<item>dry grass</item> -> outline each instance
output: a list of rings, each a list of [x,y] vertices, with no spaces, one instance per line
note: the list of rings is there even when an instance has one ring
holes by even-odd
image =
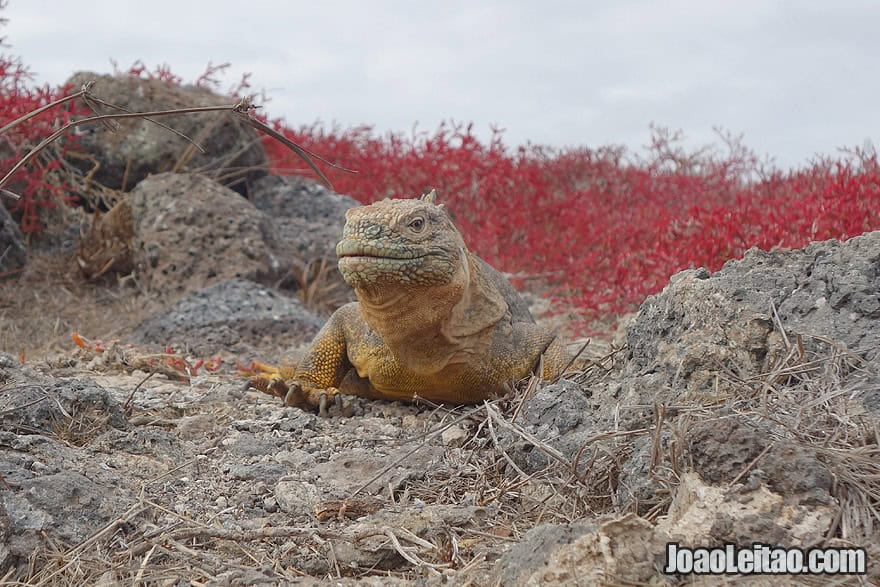
[[[83,408],[85,409],[73,410],[60,421],[55,423],[52,431],[55,438],[67,444],[74,446],[86,446],[99,435],[107,430],[110,417],[104,410],[96,408]]]
[[[288,273],[275,284],[276,289],[281,289],[289,286],[294,283],[300,300],[306,308],[319,315],[328,316],[338,308],[351,300],[352,290],[338,279],[335,264],[328,263],[324,258],[307,260],[300,258],[294,258]]]
[[[863,357],[876,349],[848,350],[844,345],[823,337],[812,337],[812,344],[806,345],[803,337],[785,337],[788,352],[765,375],[740,382],[740,394],[731,401],[731,407],[740,416],[757,421],[770,421],[784,431],[779,436],[815,452],[831,473],[834,481],[833,496],[838,500],[839,514],[834,527],[829,528],[825,543],[837,538],[849,544],[862,545],[873,543],[880,530],[880,432],[878,415],[869,413],[861,397],[870,390],[869,377],[875,374],[878,366],[867,363]]]
[[[15,280],[0,280],[0,350],[18,356],[37,357],[74,348],[70,337],[72,332],[79,332],[90,338],[112,339],[129,332],[154,309],[149,300],[132,288],[133,281],[106,275],[102,280],[86,282],[81,276],[73,253],[51,255],[32,253],[24,270]]]

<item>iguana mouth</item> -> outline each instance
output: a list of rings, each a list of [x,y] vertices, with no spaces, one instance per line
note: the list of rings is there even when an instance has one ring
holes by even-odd
[[[427,255],[422,251],[401,249],[385,246],[377,246],[370,243],[352,239],[344,239],[337,244],[336,252],[339,259],[356,259],[361,258],[365,259],[406,260],[411,260],[420,258]]]
[[[424,255],[413,257],[403,257],[380,254],[358,253],[346,253],[348,254],[338,255],[338,259],[373,259],[406,261],[411,260],[418,259],[424,256]]]

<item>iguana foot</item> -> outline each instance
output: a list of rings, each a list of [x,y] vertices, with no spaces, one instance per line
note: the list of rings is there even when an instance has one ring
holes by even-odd
[[[329,417],[328,407],[328,403],[331,397],[334,405],[341,412],[344,407],[342,397],[338,389],[333,387],[325,388],[316,388],[305,383],[294,381],[287,385],[288,389],[284,397],[284,405],[305,409],[318,407],[318,414],[322,417]]]
[[[341,414],[344,406],[343,401],[338,389],[334,387],[318,388],[311,384],[296,380],[295,369],[287,367],[277,367],[256,361],[253,361],[249,367],[239,367],[239,374],[248,377],[250,386],[265,393],[281,398],[285,406],[298,407],[305,410],[313,410],[317,408],[320,416],[329,417],[328,407],[333,407],[327,403],[333,397],[333,403]]]
[[[295,369],[283,366],[275,366],[256,361],[252,361],[250,365],[246,366],[240,364],[236,365],[240,376],[248,377],[249,386],[273,396],[284,398],[288,392],[288,387],[285,381],[295,377]]]

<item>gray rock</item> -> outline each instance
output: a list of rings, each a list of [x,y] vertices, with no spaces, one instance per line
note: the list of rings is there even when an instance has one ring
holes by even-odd
[[[676,542],[689,546],[730,543],[744,545],[760,542],[788,547],[802,547],[824,541],[840,506],[838,500],[825,493],[824,498],[819,498],[819,492],[778,493],[761,484],[755,483],[730,485],[725,484],[715,485],[706,483],[695,472],[685,472],[681,476],[668,512],[658,523],[657,530],[674,538]]]
[[[573,461],[587,437],[599,431],[595,415],[599,407],[590,396],[590,392],[573,382],[562,380],[557,383],[542,388],[530,400],[525,403],[520,413],[519,421],[525,430],[544,443],[557,450]],[[508,444],[507,452],[525,473],[534,473],[543,469],[554,462],[544,451],[513,433],[503,431],[501,436]]]
[[[17,370],[19,367],[19,361],[15,357],[8,353],[4,352],[0,352],[0,369],[4,370],[0,372],[0,376],[4,381],[7,376],[7,371]]]
[[[273,455],[284,447],[284,443],[281,439],[275,438],[265,438],[265,436],[247,432],[241,432],[227,448],[230,453],[237,456],[250,457],[262,457],[266,455]]]
[[[322,320],[303,308],[299,301],[281,295],[249,281],[236,279],[222,282],[192,293],[174,305],[141,323],[133,332],[135,342],[180,345],[199,355],[210,355],[219,351],[243,353],[261,352],[262,359],[272,360],[280,355],[280,349],[311,340],[322,325]]]
[[[523,407],[520,413],[521,422],[538,430],[546,429],[551,430],[554,435],[565,434],[578,428],[589,418],[589,414],[594,408],[589,391],[570,381],[562,380],[560,382],[546,387],[538,391]]]
[[[6,430],[16,430],[21,432],[63,436],[69,442],[76,444],[86,442],[102,432],[115,428],[120,430],[128,428],[121,404],[104,388],[87,379],[37,381],[21,378],[21,385],[9,387],[15,392],[0,394],[0,427]]]
[[[261,462],[260,463],[231,465],[228,473],[231,479],[252,481],[274,482],[287,473],[287,468],[281,464]]]
[[[6,200],[5,196],[0,195],[0,274],[14,271],[24,266],[26,262],[27,256],[26,251],[21,233],[17,224],[7,210],[4,204]]]
[[[736,478],[767,448],[766,452],[738,482],[750,490],[759,485],[802,504],[823,504],[829,499],[832,477],[827,463],[814,449],[785,441],[791,434],[782,424],[766,422],[759,426],[719,409],[719,400],[741,392],[741,381],[768,373],[788,352],[774,323],[773,304],[791,342],[799,340],[805,352],[830,357],[830,344],[845,348],[862,359],[855,370],[839,369],[840,384],[876,418],[876,391],[880,383],[880,231],[841,242],[817,242],[803,249],[784,252],[749,251],[743,260],[729,262],[712,276],[704,270],[690,270],[677,274],[663,291],[645,301],[627,331],[628,357],[600,381],[587,387],[560,382],[536,393],[521,409],[521,426],[572,461],[580,454],[579,466],[595,451],[615,463],[616,501],[621,510],[643,512],[668,499],[667,488],[677,483],[668,466],[654,460],[674,452],[707,483],[723,486]],[[544,453],[515,435],[503,435],[510,455],[521,469],[531,474],[553,463]],[[666,424],[657,441],[650,435],[642,432],[624,440],[596,440],[600,432],[650,430],[655,422],[656,405],[666,406]],[[692,407],[713,412],[713,419],[673,434],[680,410]],[[681,438],[689,438],[688,447],[671,446]]]
[[[530,530],[523,536],[522,540],[510,548],[498,561],[496,573],[501,585],[521,585],[526,584],[523,580],[523,575],[527,573],[532,574],[548,568],[550,554],[557,549],[568,545],[587,534],[595,531],[595,525],[588,522],[576,522],[568,525],[550,524],[540,525]]]
[[[203,148],[205,153],[198,152],[189,141],[152,122],[139,118],[115,121],[119,128],[114,132],[99,124],[88,126],[78,138],[78,149],[83,150],[97,161],[94,180],[112,189],[129,190],[149,174],[167,171],[196,170],[219,179],[240,193],[246,194],[251,184],[264,175],[268,160],[257,131],[229,112],[170,115],[157,120],[184,134]],[[208,90],[192,86],[180,86],[158,80],[149,80],[127,75],[112,76],[80,71],[67,81],[77,89],[86,81],[96,80],[93,92],[99,98],[133,112],[153,111],[189,107],[227,105],[233,102],[232,98],[215,94]],[[95,166],[90,160],[74,157],[70,162],[88,172]]]
[[[336,542],[333,546],[334,554],[343,568],[367,568],[390,569],[398,568],[404,561],[386,535],[386,531],[399,532],[405,530],[428,541],[436,541],[445,537],[446,528],[452,527],[465,528],[470,527],[489,515],[490,509],[485,507],[452,505],[429,505],[421,506],[413,504],[407,507],[380,511],[361,518],[346,529],[348,535],[359,539]]]
[[[790,340],[795,341],[800,334],[805,352],[827,352],[829,339],[861,356],[866,361],[861,373],[853,373],[848,384],[865,391],[880,386],[880,273],[876,268],[880,260],[880,232],[872,232],[841,243],[834,240],[814,243],[800,250],[768,252],[751,249],[742,260],[730,261],[715,275],[702,270],[688,270],[675,275],[663,291],[646,299],[627,331],[628,361],[613,382],[595,396],[603,403],[642,407],[624,409],[619,420],[626,430],[648,426],[652,423],[652,405],[704,400],[727,392],[728,378],[718,378],[719,369],[732,364],[739,379],[757,376],[781,359],[786,351],[780,334],[774,330],[773,304]]]
[[[111,430],[103,434],[93,442],[91,446],[92,450],[109,454],[124,453],[131,455],[139,455],[150,456],[159,452],[170,454],[182,454],[182,445],[177,436],[172,432],[153,427],[134,428],[129,431]]]
[[[254,205],[274,219],[288,219],[295,223],[307,223],[333,227],[338,230],[337,241],[341,232],[347,210],[360,205],[356,200],[347,196],[336,194],[319,182],[304,177],[294,176],[270,176],[262,178],[255,183],[251,198]]]
[[[729,261],[719,272],[710,275],[704,270],[690,270],[677,274],[663,291],[645,300],[628,331],[629,371],[634,377],[623,387],[621,400],[631,404],[645,403],[646,396],[656,394],[653,401],[671,402],[686,389],[688,394],[714,392],[715,372],[719,365],[737,364],[740,378],[758,374],[781,352],[781,341],[774,331],[771,304],[775,304],[779,316],[789,336],[805,335],[802,342],[809,352],[823,344],[816,336],[841,342],[873,364],[874,385],[880,384],[876,366],[880,360],[880,281],[880,235],[879,231],[852,238],[844,243],[833,240],[814,243],[800,250],[767,252],[752,249],[740,260]]]
[[[124,500],[116,496],[115,488],[107,480],[97,481],[76,472],[63,470],[56,473],[34,476],[25,472],[10,471],[7,466],[3,472],[6,485],[15,489],[0,489],[0,560],[0,569],[23,562],[45,542],[45,536],[71,544],[79,544],[120,514],[124,506]]]
[[[272,455],[275,461],[283,464],[295,470],[300,470],[307,467],[311,467],[315,462],[314,456],[308,452],[304,450],[296,448],[292,448],[287,450],[282,450]]]
[[[808,493],[824,503],[830,499],[832,481],[831,474],[815,453],[793,443],[777,440],[784,432],[768,425],[760,427],[736,416],[719,420],[699,423],[689,431],[688,456],[695,472],[706,482],[717,485],[730,483],[739,476],[739,482],[746,484],[762,483],[777,493],[788,496],[800,496],[802,501],[809,499]],[[747,467],[766,450],[772,441],[772,447],[743,474]]]
[[[284,512],[297,517],[305,517],[312,518],[315,512],[315,508],[322,500],[322,494],[316,486],[310,483],[294,480],[284,480],[278,482],[275,487],[274,494],[278,504]]]
[[[328,309],[354,299],[352,290],[344,281],[337,268],[336,244],[340,240],[347,210],[360,205],[355,199],[334,193],[321,184],[306,178],[291,176],[268,176],[256,182],[251,199],[255,207],[266,214],[263,226],[263,235],[273,255],[273,274],[281,285],[296,290],[301,286],[295,278],[295,270],[301,271],[305,263],[323,263],[339,300]]]
[[[500,558],[496,566],[494,584],[508,586],[536,586],[596,585],[611,582],[623,584],[654,584],[653,578],[659,578],[658,567],[662,567],[668,536],[656,530],[649,522],[630,514],[621,518],[600,523],[576,522],[565,525],[543,525],[532,529]]]
[[[657,493],[660,486],[651,468],[652,460],[653,439],[646,436],[639,436],[620,444],[616,454],[621,455],[621,463],[616,491],[621,511],[632,511],[644,516],[650,509],[664,500],[664,496]],[[670,435],[668,431],[664,431],[662,435],[665,447]],[[606,450],[614,450],[607,447]]]
[[[152,293],[174,299],[185,293],[231,278],[253,279],[268,271],[269,254],[260,231],[263,214],[254,208],[252,204],[232,191],[200,175],[167,173],[152,176],[139,183],[130,195],[133,229],[132,248],[139,277]]]
[[[326,486],[331,493],[341,498],[345,498],[354,493],[372,479],[376,477],[364,491],[368,493],[375,493],[386,490],[389,486],[393,489],[400,487],[408,480],[422,477],[431,466],[442,459],[444,451],[441,447],[427,446],[406,457],[387,471],[381,472],[387,467],[396,462],[410,452],[411,448],[405,446],[385,454],[380,454],[376,451],[356,448],[333,456],[329,461],[313,466],[311,471],[320,477],[322,486]]]

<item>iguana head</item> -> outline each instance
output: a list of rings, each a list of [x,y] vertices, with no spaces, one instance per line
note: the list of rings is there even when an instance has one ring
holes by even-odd
[[[436,286],[450,283],[465,262],[467,254],[463,240],[443,206],[435,204],[436,193],[432,191],[418,199],[385,199],[370,205],[348,210],[342,238],[336,248],[339,269],[346,281],[357,290],[380,288],[387,284],[398,284],[402,286]]]

